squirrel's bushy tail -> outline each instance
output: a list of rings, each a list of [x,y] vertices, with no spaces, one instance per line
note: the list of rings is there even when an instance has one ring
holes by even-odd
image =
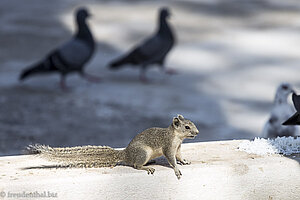
[[[116,150],[110,147],[106,146],[80,146],[76,147],[56,148],[51,147],[43,145],[36,144],[34,145],[29,145],[26,149],[29,154],[39,154],[44,157],[52,161],[57,161],[69,167],[113,167],[118,163],[123,161],[125,156],[123,150]]]

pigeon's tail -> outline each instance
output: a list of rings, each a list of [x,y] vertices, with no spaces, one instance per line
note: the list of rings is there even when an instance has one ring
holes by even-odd
[[[41,62],[36,64],[32,66],[31,66],[24,70],[23,71],[20,75],[19,78],[20,81],[22,81],[31,76],[36,74],[43,73],[51,71],[51,69],[50,69],[46,66],[45,66],[44,62]]]
[[[120,68],[124,65],[128,64],[132,64],[132,58],[131,60],[130,56],[125,56],[113,61],[109,64],[109,68],[115,70]]]
[[[300,125],[300,116],[298,112],[295,113],[295,114],[288,119],[283,123],[281,124],[284,125]]]

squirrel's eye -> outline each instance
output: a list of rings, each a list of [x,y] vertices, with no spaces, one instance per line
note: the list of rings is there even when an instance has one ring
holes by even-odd
[[[189,126],[185,126],[186,129],[190,129],[190,127]]]

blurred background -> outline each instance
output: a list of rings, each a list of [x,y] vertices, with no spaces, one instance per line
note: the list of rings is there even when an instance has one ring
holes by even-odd
[[[277,86],[282,82],[290,82],[300,92],[300,5],[298,0],[163,0],[127,0],[123,1],[103,0],[53,0],[49,1],[29,0],[22,2],[15,0],[0,0],[0,155],[19,154],[26,145],[33,143],[40,143],[55,146],[94,145],[108,145],[114,147],[125,147],[137,133],[154,126],[168,127],[175,115],[181,114],[195,122],[201,132],[195,139],[184,142],[192,142],[260,137],[265,122],[268,118]],[[47,76],[36,76],[22,83],[17,80],[21,70],[43,58],[48,52],[69,39],[75,29],[73,13],[80,6],[86,6],[93,15],[88,21],[97,43],[97,51],[86,67],[86,72],[103,77],[102,83],[95,84],[87,82],[75,74],[68,77],[67,82],[72,91],[66,93],[59,88],[59,74]],[[169,76],[162,73],[156,68],[151,68],[147,74],[151,81],[148,85],[141,83],[138,78],[139,70],[128,67],[116,72],[108,69],[107,64],[149,36],[156,28],[158,9],[163,6],[168,6],[173,14],[169,21],[176,33],[178,43],[166,59],[166,66],[178,70],[178,75]]]

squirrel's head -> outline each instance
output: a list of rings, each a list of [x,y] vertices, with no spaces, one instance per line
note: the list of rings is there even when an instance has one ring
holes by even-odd
[[[173,120],[172,125],[175,130],[178,135],[179,133],[179,137],[183,139],[187,138],[194,139],[197,135],[199,132],[197,128],[194,123],[189,120],[184,118],[182,115],[178,115],[178,116],[173,118]]]

